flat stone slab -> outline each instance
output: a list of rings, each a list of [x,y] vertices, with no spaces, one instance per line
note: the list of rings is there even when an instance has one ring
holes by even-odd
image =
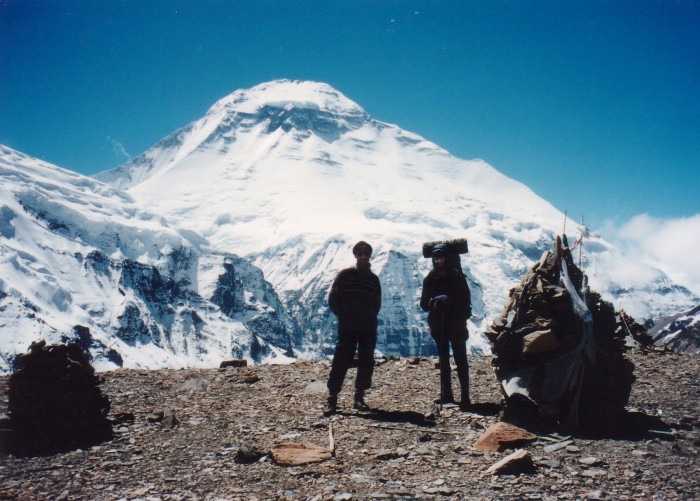
[[[486,471],[487,474],[492,475],[511,474],[528,473],[535,471],[536,468],[533,462],[531,455],[525,450],[520,449],[507,456],[491,466]]]
[[[270,453],[275,463],[285,466],[293,466],[321,462],[332,458],[332,450],[312,444],[304,443],[284,443],[273,446]]]
[[[494,452],[502,451],[509,448],[515,448],[527,442],[537,439],[537,436],[530,433],[526,430],[510,424],[502,422],[498,422],[488,428],[474,444],[476,448],[483,451]]]

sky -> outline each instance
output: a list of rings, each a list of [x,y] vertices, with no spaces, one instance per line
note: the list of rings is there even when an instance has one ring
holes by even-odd
[[[281,78],[321,81],[333,86],[376,118],[420,135],[464,159],[481,158],[506,175],[520,181],[574,219],[583,219],[591,228],[667,271],[691,272],[700,292],[700,266],[655,244],[657,237],[700,238],[700,0],[574,1],[567,0],[377,1],[292,0],[184,1],[156,0],[0,0],[0,143],[68,169],[89,175],[121,165],[175,130],[201,117],[215,101],[238,89]]]

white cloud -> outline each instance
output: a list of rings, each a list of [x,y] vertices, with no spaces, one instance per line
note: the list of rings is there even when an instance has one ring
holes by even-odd
[[[107,139],[111,142],[115,155],[124,157],[128,160],[131,160],[132,156],[127,152],[122,143],[108,136]]]
[[[700,214],[688,217],[672,219],[662,219],[646,214],[642,214],[632,218],[615,231],[606,231],[607,235],[630,256],[636,256],[642,261],[663,271],[675,282],[684,286],[696,294],[700,295],[700,240]]]

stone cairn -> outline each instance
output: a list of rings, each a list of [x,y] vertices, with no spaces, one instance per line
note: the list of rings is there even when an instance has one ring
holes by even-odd
[[[634,365],[625,357],[625,339],[634,320],[616,313],[611,303],[602,300],[600,294],[589,290],[586,277],[575,264],[565,236],[557,238],[555,252],[547,251],[522,279],[520,284],[511,290],[503,312],[485,333],[492,344],[495,371],[505,397],[504,419],[526,427],[541,427],[607,433],[615,431],[624,416],[632,385]]]
[[[92,446],[110,438],[112,434],[111,423],[106,417],[110,409],[109,399],[102,394],[98,386],[99,380],[89,362],[89,355],[74,344],[64,345],[47,345],[44,340],[31,345],[29,352],[20,356],[19,368],[10,378],[8,388],[9,398],[8,407],[11,431],[9,444],[10,452],[23,456],[43,455]]]

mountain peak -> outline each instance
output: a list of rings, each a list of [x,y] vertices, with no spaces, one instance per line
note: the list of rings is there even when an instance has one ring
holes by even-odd
[[[365,114],[364,110],[356,103],[349,99],[330,85],[319,82],[282,79],[263,83],[248,89],[239,89],[215,103],[209,111],[210,114],[222,111],[254,114],[263,108],[268,107],[283,109],[295,108],[322,111],[337,114]]]

